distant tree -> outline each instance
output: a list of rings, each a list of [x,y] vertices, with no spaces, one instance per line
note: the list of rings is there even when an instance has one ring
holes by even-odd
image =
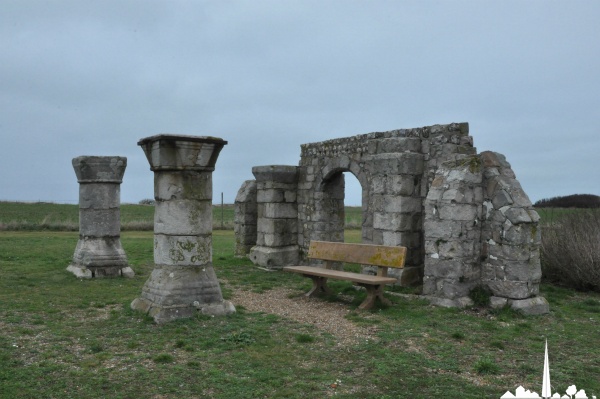
[[[535,207],[544,208],[600,208],[600,196],[588,194],[576,194],[574,195],[554,197],[537,201],[534,205]]]
[[[155,205],[155,200],[153,199],[143,199],[139,201],[140,206],[141,205]]]

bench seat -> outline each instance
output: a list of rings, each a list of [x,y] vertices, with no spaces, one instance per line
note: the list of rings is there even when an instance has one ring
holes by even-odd
[[[287,266],[282,269],[287,272],[297,273],[312,279],[313,287],[305,296],[313,296],[331,293],[327,285],[328,278],[353,282],[356,285],[363,287],[367,290],[367,297],[358,308],[363,310],[372,308],[378,298],[384,304],[392,304],[383,295],[385,285],[397,283],[397,279],[386,274],[389,267],[401,268],[405,265],[406,247],[383,246],[367,244],[354,244],[334,242],[311,241],[308,254],[309,259],[324,261],[324,267],[308,266]],[[333,269],[335,262],[357,263],[363,265],[377,266],[377,275],[362,274]]]
[[[302,274],[303,275],[310,275],[322,277],[349,281],[359,283],[375,285],[384,284],[393,284],[397,282],[397,279],[392,277],[382,277],[373,275],[361,274],[356,273],[310,266],[288,266],[283,268],[284,271]]]

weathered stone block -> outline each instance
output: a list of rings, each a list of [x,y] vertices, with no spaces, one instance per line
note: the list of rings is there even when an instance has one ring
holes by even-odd
[[[378,146],[369,152],[372,154],[392,153],[413,152],[418,153],[421,149],[421,140],[417,138],[393,137],[395,138],[383,139],[372,143]]]
[[[189,200],[193,201],[198,200],[208,200],[212,199],[213,184],[212,183],[212,176],[210,172],[198,171],[191,170],[189,171],[164,171],[154,175],[154,196],[157,201],[184,200]]]
[[[517,225],[523,223],[531,223],[532,221],[527,211],[522,208],[511,207],[513,208],[508,209],[504,214],[513,225]]]
[[[271,269],[280,269],[284,266],[299,264],[300,252],[297,245],[287,247],[273,248],[261,246],[256,246],[251,249],[249,256],[253,263],[260,266]]]
[[[513,262],[507,261],[503,262],[503,269],[505,273],[505,280],[526,282],[530,281],[532,282],[536,281],[539,282],[542,276],[541,267],[539,261],[535,262],[526,261],[524,262]]]
[[[79,266],[90,269],[107,267],[120,269],[128,266],[126,255],[122,247],[119,237],[81,237],[78,242],[73,258],[73,264]]]
[[[458,237],[462,235],[463,227],[463,222],[455,220],[434,220],[426,218],[424,224],[424,231],[426,239],[449,238]]]
[[[180,200],[170,200],[168,201],[157,201],[155,205],[154,224],[154,230],[155,234],[179,235],[207,235],[212,233],[213,222],[212,213],[212,202],[209,200],[200,201]]]
[[[472,204],[457,204],[451,203],[449,204],[438,204],[439,217],[444,220],[465,221],[472,221],[476,218],[481,216],[481,206]]]
[[[504,190],[499,190],[495,195],[492,200],[495,209],[499,209],[503,207],[508,206],[513,204],[513,200],[509,193]]]
[[[531,256],[531,248],[528,246],[512,245],[508,245],[490,245],[488,248],[489,257],[492,259],[499,259],[504,262],[507,261],[528,261]]]
[[[501,297],[494,296],[490,297],[490,307],[493,309],[498,309],[502,308],[508,304],[508,300],[509,299]]]
[[[482,182],[483,176],[480,172],[473,172],[470,170],[479,166],[472,166],[467,164],[460,168],[455,168],[450,170],[446,179],[448,183],[449,182],[460,182],[460,184],[479,184]]]
[[[409,214],[401,213],[392,213],[378,212],[374,213],[373,226],[375,229],[379,229],[389,231],[413,231],[415,226],[413,225],[415,224],[413,215]]]
[[[518,311],[527,316],[540,315],[549,313],[549,304],[545,298],[539,296],[537,297],[530,298],[519,300],[509,300],[510,307]]]
[[[413,175],[395,175],[387,178],[388,184],[387,190],[387,194],[394,195],[407,196],[411,196],[415,192],[415,188],[418,181]]]
[[[298,231],[297,224],[297,220],[293,219],[290,220],[286,219],[263,219],[258,220],[257,227],[257,231],[262,233],[271,234],[296,234]]]
[[[84,209],[80,209],[80,237],[102,237],[106,236],[111,237],[120,237],[120,213],[119,209],[97,209],[88,208]]]
[[[419,198],[403,196],[384,195],[382,198],[383,202],[383,211],[389,213],[408,213],[421,212],[422,208],[422,200]]]
[[[292,203],[265,203],[263,206],[264,212],[263,217],[268,218],[297,219],[297,205]],[[261,216],[259,212],[259,219]]]
[[[277,203],[284,202],[284,191],[280,189],[265,189],[263,190],[258,190],[257,195],[257,203]]]
[[[154,260],[157,265],[170,265],[193,266],[200,267],[212,262],[212,235],[200,236],[196,235],[184,236],[179,236],[159,234],[155,234],[154,239]]]
[[[496,296],[514,299],[523,299],[535,296],[539,294],[539,284],[529,282],[517,281],[505,281],[493,280],[486,283],[493,293]]]
[[[381,154],[375,155],[367,159],[371,163],[374,170],[385,172],[391,175],[407,174],[414,175],[423,173],[424,167],[424,160],[422,154],[414,153],[403,153],[401,154]]]
[[[378,245],[399,246],[404,246],[408,248],[418,248],[422,247],[420,242],[421,238],[420,233],[408,232],[383,231],[382,234],[383,241]]]
[[[258,182],[269,181],[277,182],[282,183],[296,183],[298,171],[298,167],[294,166],[286,165],[268,165],[266,166],[257,166],[252,168],[252,172]]]
[[[279,234],[265,233],[263,235],[263,241],[265,246],[270,247],[282,247],[291,245],[295,245],[297,241],[297,237],[296,233],[288,232],[284,233],[277,233]]]
[[[97,184],[84,183],[80,184],[79,195],[79,206],[80,210],[87,209],[94,209],[98,210],[103,209],[120,209],[120,185],[115,183]]]

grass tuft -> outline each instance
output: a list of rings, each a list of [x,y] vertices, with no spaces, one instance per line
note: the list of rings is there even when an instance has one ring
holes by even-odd
[[[295,338],[298,343],[311,343],[315,341],[315,337],[311,336],[313,335],[305,334],[297,334]]]
[[[173,363],[174,361],[174,357],[170,354],[163,353],[153,357],[153,361],[156,363],[164,364],[167,363]]]
[[[490,359],[480,359],[474,364],[474,369],[478,374],[483,375],[494,375],[499,374],[500,368],[497,363]]]

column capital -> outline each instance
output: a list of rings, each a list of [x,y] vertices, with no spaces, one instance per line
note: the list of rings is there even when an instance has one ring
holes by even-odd
[[[160,134],[148,137],[139,140],[137,145],[141,146],[149,162],[152,171],[180,170],[214,171],[216,162],[220,152],[228,142],[220,138],[208,136],[198,136],[167,134]]]
[[[72,159],[72,164],[74,169],[79,183],[122,183],[122,179],[127,165],[127,158],[119,156],[80,156]]]

